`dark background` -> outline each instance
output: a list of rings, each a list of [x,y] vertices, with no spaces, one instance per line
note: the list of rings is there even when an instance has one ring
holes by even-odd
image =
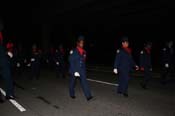
[[[158,66],[160,59],[160,49],[166,40],[174,38],[174,14],[174,10],[173,1],[163,0],[109,0],[105,1],[99,0],[66,0],[62,1],[58,0],[44,0],[12,1],[6,0],[2,1],[0,6],[1,10],[0,14],[3,20],[4,26],[3,34],[6,41],[12,40],[15,44],[24,44],[22,45],[29,49],[32,43],[37,43],[41,47],[48,49],[49,46],[56,46],[62,42],[68,51],[75,43],[76,38],[80,35],[84,35],[86,39],[88,55],[88,59],[89,63],[96,64],[100,64],[109,65],[113,64],[116,49],[119,47],[120,39],[121,35],[127,35],[129,38],[133,52],[135,60],[138,61],[139,52],[142,48],[144,41],[153,41],[153,62],[155,66]]]

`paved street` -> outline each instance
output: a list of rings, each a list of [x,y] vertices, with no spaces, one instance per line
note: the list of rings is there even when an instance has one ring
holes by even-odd
[[[142,77],[137,76],[133,76],[130,82],[129,89],[129,98],[125,98],[121,95],[116,94],[116,87],[111,83],[117,83],[117,80],[113,74],[111,73],[100,71],[88,71],[88,78],[95,80],[105,81],[110,83],[108,84],[102,83],[89,81],[89,85],[91,89],[94,98],[91,102],[87,102],[82,92],[79,82],[77,80],[76,93],[76,99],[74,100],[69,97],[68,90],[68,79],[56,78],[54,72],[46,70],[43,70],[41,74],[41,79],[37,81],[32,81],[27,79],[28,73],[24,73],[22,77],[16,79],[16,83],[15,90],[17,98],[16,100],[20,105],[26,109],[27,111],[21,112],[11,103],[7,101],[3,104],[0,104],[0,116],[175,116],[175,105],[174,92],[175,84],[172,82],[169,83],[169,85],[163,86],[159,83],[159,78],[154,78],[150,84],[149,90],[143,90],[140,86],[140,84]]]

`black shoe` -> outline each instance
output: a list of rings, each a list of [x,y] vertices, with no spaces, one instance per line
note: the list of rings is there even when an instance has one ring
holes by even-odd
[[[73,99],[77,98],[74,96],[73,96],[69,96]]]
[[[7,96],[5,97],[7,100],[14,99],[16,98],[13,96]]]
[[[146,85],[143,85],[142,88],[146,90],[148,89]]]
[[[145,84],[141,84],[141,87],[146,90],[147,89],[148,89]]]
[[[87,98],[87,101],[89,101],[94,98],[91,96]]]
[[[124,97],[128,97],[128,94],[124,93],[123,95]]]
[[[117,92],[118,94],[122,94],[122,92]]]

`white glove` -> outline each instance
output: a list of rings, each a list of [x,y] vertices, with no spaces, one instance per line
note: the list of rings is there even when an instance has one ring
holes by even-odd
[[[139,66],[136,66],[136,71],[140,70],[139,69]]]
[[[72,51],[71,49],[70,54],[73,54],[73,50]]]
[[[33,58],[31,58],[31,62],[34,62],[36,60]]]
[[[75,72],[74,75],[76,77],[80,77],[80,74],[77,72]]]
[[[20,63],[17,63],[17,67],[20,67]]]
[[[13,56],[13,53],[11,52],[9,52],[7,53],[10,58],[14,57]]]
[[[116,74],[118,74],[118,70],[116,68],[112,71]]]
[[[29,67],[32,65],[30,64],[26,65]]]
[[[56,62],[56,65],[59,65],[59,62]]]
[[[167,62],[165,65],[166,68],[169,68],[169,64]]]

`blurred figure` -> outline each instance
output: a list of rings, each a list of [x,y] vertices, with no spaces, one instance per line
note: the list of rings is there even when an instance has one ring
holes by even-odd
[[[14,66],[15,68],[14,63],[14,44],[12,42],[8,42],[6,45],[7,52],[9,63],[10,61],[11,70],[14,71]],[[12,75],[14,73],[13,71]]]
[[[2,36],[2,32],[0,32],[0,44],[2,44],[3,40]],[[0,93],[0,103],[3,103],[4,102],[1,92]],[[1,30],[1,29],[0,28],[0,30]]]
[[[75,88],[76,79],[80,79],[81,85],[84,93],[88,102],[90,100],[93,98],[91,95],[88,85],[86,78],[86,68],[85,63],[86,55],[86,51],[83,49],[84,45],[84,37],[80,36],[82,37],[79,37],[77,43],[77,47],[74,49],[70,51],[69,61],[70,65],[70,70],[69,68],[70,76],[70,84],[69,82],[70,96],[71,98],[75,99],[75,92],[74,88]]]
[[[153,43],[147,42],[144,46],[143,50],[140,52],[140,70],[144,72],[144,80],[141,84],[142,88],[147,89],[148,82],[149,82],[152,76],[151,73],[152,69],[151,56],[151,52],[152,44]]]
[[[38,80],[39,80],[40,74],[40,63],[41,55],[40,51],[37,46],[37,45],[34,44],[32,47],[32,53],[30,61],[31,63],[31,69],[32,73],[31,71],[32,75],[30,79],[31,79],[31,80],[35,78]]]
[[[64,50],[62,45],[59,45],[59,49],[56,49],[54,56],[54,60],[55,64],[57,77],[60,77],[65,78],[65,67],[64,54]]]
[[[5,80],[6,84],[6,99],[12,99],[16,98],[14,96],[13,80],[11,74],[10,63],[8,59],[8,56],[11,58],[13,57],[13,55],[10,51],[10,54],[9,52],[7,57],[7,55],[4,49],[3,48],[2,44],[1,43],[0,41],[0,67],[1,77]]]
[[[23,52],[22,46],[18,46],[18,47],[14,49],[14,61],[15,71],[14,69],[15,73],[16,78],[17,77],[21,76],[23,71],[24,71],[25,66],[24,63],[25,63],[24,60],[25,59],[23,55],[24,55]]]
[[[137,71],[139,68],[134,61],[131,54],[131,49],[129,47],[129,42],[127,37],[123,37],[121,42],[122,46],[121,48],[117,50],[114,66],[114,70],[112,71],[116,74],[119,74],[118,80],[119,82],[118,90],[118,94],[122,94],[125,96],[123,97],[128,97],[128,85],[130,78],[129,74],[132,70],[133,67],[135,67]]]
[[[173,45],[173,41],[168,41],[163,49],[162,49],[161,53],[161,57],[162,65],[161,63],[162,69],[161,82],[162,84],[166,84],[168,80],[168,76],[171,76],[172,79],[174,75],[174,64],[175,66],[174,61],[174,52]]]
[[[43,63],[44,63],[46,68],[49,68],[49,50],[44,50],[42,56],[43,54]]]
[[[10,66],[13,79],[14,80],[17,75],[17,70],[19,67],[19,63],[17,68],[17,50],[12,42],[8,42],[6,45],[7,54],[9,62],[10,62]]]
[[[53,68],[54,70],[55,63],[54,58],[55,54],[55,50],[56,51],[54,47],[51,47],[49,53],[48,52],[48,57],[46,61],[48,65],[48,68],[52,70]]]
[[[3,38],[1,30],[0,33],[0,43],[3,44]],[[0,26],[0,28],[1,28],[1,27]]]
[[[1,92],[0,93],[0,103],[3,103],[4,102]]]

